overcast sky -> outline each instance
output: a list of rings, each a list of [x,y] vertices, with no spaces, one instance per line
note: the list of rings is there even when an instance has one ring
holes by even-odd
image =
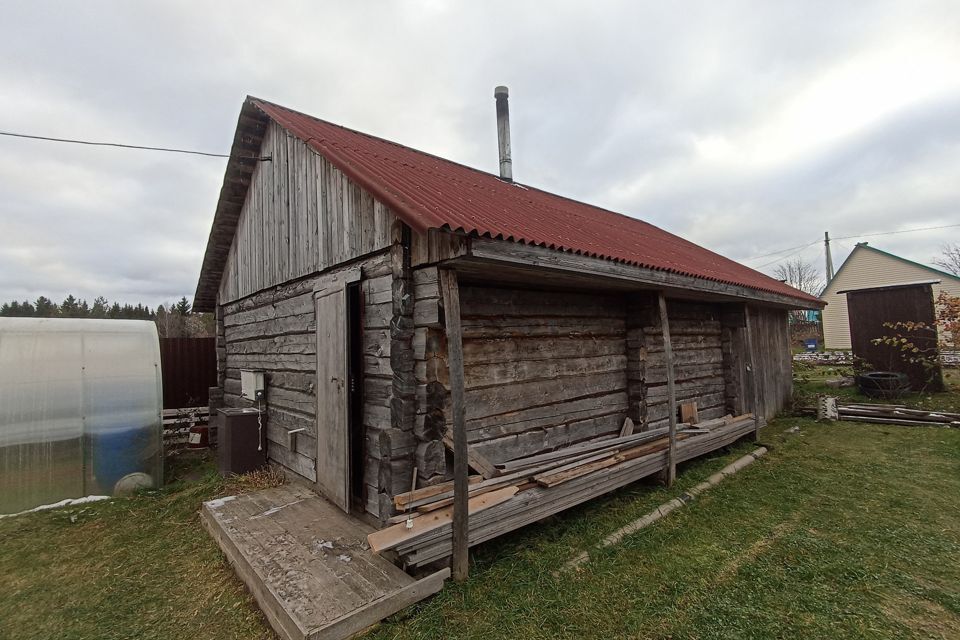
[[[0,130],[228,153],[242,100],[250,94],[494,173],[497,169],[493,87],[510,86],[514,169],[516,180],[635,216],[771,273],[779,256],[755,257],[831,236],[843,237],[960,223],[960,2],[577,2],[398,2],[13,2],[5,0],[0,25]],[[0,300],[75,295],[152,304],[192,296],[226,163],[222,159],[85,147],[0,137]],[[960,240],[957,228],[865,238],[874,246],[929,264],[944,243]],[[815,244],[795,254],[823,268],[823,245]],[[838,267],[858,239],[835,241],[833,258]]]

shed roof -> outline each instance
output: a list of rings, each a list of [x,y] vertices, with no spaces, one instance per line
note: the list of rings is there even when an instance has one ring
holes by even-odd
[[[515,182],[386,140],[327,122],[263,100],[249,97],[243,107],[257,110],[300,139],[390,208],[406,223],[420,232],[435,228],[529,244],[788,296],[808,305],[818,299],[768,276],[643,221]],[[215,250],[212,231],[203,269],[222,272],[225,252]],[[197,293],[197,303],[216,294],[202,289],[215,279],[202,276]]]
[[[843,281],[839,279],[841,275],[845,273],[844,269],[851,263],[854,255],[861,251],[868,251],[927,271],[938,276],[960,282],[960,276],[947,272],[937,268],[908,259],[870,245],[868,242],[858,242],[836,272],[833,279],[829,282],[820,296],[822,300],[826,300],[826,296],[830,293],[831,285]],[[838,291],[837,294],[846,292],[842,292]]]

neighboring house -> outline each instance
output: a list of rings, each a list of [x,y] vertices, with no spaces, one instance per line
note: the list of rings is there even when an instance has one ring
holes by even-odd
[[[953,296],[960,296],[960,278],[943,271],[911,261],[870,246],[866,243],[858,243],[823,292],[820,299],[828,305],[822,310],[824,343],[826,349],[851,349],[851,336],[846,295],[837,292],[888,286],[896,286],[920,282],[939,281],[932,284],[934,300],[942,290]]]
[[[420,487],[451,477],[443,439],[458,408],[464,410],[470,448],[495,463],[618,432],[628,415],[643,429],[666,425],[671,408],[658,296],[666,296],[678,401],[697,400],[701,419],[753,411],[770,417],[790,400],[792,379],[787,320],[789,309],[821,307],[814,297],[642,221],[523,185],[250,97],[243,105],[195,296],[194,310],[217,312],[219,381],[227,406],[251,406],[240,395],[240,369],[263,369],[267,382],[264,414],[268,456],[348,512],[363,512],[381,524],[394,513],[394,495],[410,490],[414,467]],[[760,405],[754,406],[747,368],[748,329],[751,325]],[[444,307],[444,285],[451,293],[451,281],[459,295],[460,325]],[[450,391],[455,373],[465,380],[464,404],[458,407]],[[463,364],[454,371],[448,346],[453,340],[462,345]],[[561,509],[596,495],[587,491]]]

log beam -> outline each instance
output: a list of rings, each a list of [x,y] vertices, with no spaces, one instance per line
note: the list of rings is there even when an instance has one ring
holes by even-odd
[[[750,383],[751,410],[753,414],[755,427],[753,437],[756,442],[759,438],[759,433],[761,422],[761,414],[758,373],[756,370],[756,361],[754,349],[754,323],[751,317],[749,305],[744,306],[747,361]]]
[[[665,470],[665,478],[667,486],[672,486],[676,476],[676,443],[677,409],[674,362],[665,294],[661,291],[658,295],[659,314],[664,350],[664,359],[666,368],[669,412],[669,428],[668,435],[669,441],[667,466]]]
[[[459,287],[456,272],[448,269],[442,269],[439,274],[443,302],[448,354],[449,381],[451,394],[454,465],[454,496],[452,530],[452,555],[451,566],[452,576],[455,581],[461,582],[467,579],[469,570],[468,549],[468,448],[465,418],[465,387]]]

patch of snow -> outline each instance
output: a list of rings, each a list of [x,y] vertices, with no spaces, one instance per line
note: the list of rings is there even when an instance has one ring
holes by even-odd
[[[91,495],[79,498],[71,499],[67,499],[51,504],[42,505],[23,511],[11,514],[0,514],[0,518],[14,517],[28,513],[43,511],[81,504],[95,502],[110,499],[110,496]]]
[[[230,501],[235,500],[237,496],[227,496],[225,497],[212,500],[205,503],[206,506],[211,509],[217,509],[221,507],[226,503]]]
[[[342,561],[343,562],[349,562],[351,561],[351,557],[345,554],[338,555],[338,559]]]

